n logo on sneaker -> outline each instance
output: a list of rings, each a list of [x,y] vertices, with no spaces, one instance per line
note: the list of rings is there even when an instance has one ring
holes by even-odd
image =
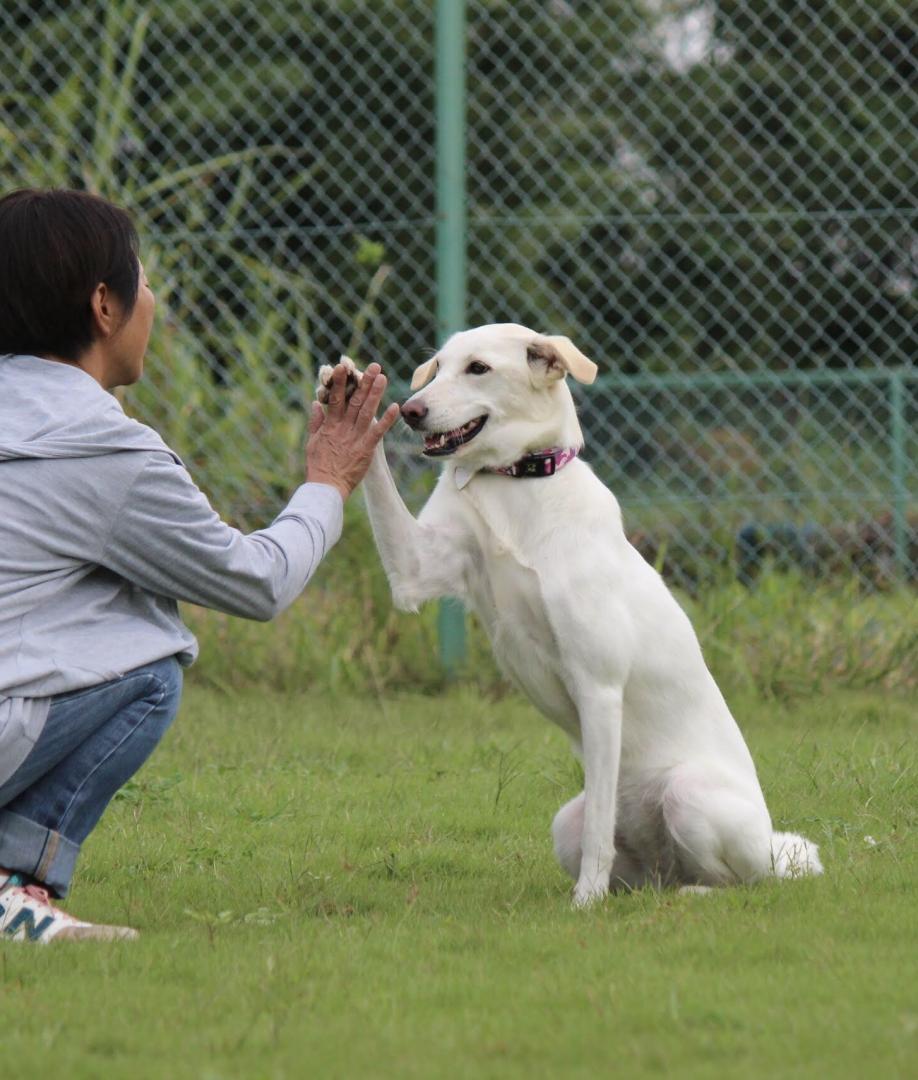
[[[53,915],[46,916],[36,925],[34,912],[26,908],[22,908],[4,929],[4,934],[10,937],[15,937],[21,925],[25,928],[25,936],[30,940],[34,941],[39,939],[55,920]]]

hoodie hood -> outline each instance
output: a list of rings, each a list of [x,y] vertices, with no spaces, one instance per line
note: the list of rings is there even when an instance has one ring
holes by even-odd
[[[152,429],[126,416],[118,400],[80,368],[56,361],[30,356],[0,355],[0,462],[19,459],[85,458],[132,450],[166,452],[177,461],[177,457]]]

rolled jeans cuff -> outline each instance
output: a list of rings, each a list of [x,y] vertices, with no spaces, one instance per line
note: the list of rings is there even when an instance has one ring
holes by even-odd
[[[77,844],[55,831],[5,809],[0,809],[0,867],[18,871],[35,878],[57,897],[63,898],[67,894],[80,848]]]

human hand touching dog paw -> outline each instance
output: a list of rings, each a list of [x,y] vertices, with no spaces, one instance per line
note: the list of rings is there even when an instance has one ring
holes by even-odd
[[[325,365],[320,369],[316,391],[317,401],[313,404],[306,452],[308,481],[335,486],[345,500],[363,479],[378,444],[399,417],[399,406],[393,402],[377,421],[376,412],[388,382],[378,363],[370,364],[365,372],[360,372],[350,358],[343,357],[336,366]]]
[[[329,402],[333,376],[336,366],[343,366],[346,372],[345,389],[345,400],[349,401],[363,379],[364,374],[349,356],[342,355],[339,361],[339,365],[322,365],[319,369],[316,387],[316,400],[322,405],[327,406]]]

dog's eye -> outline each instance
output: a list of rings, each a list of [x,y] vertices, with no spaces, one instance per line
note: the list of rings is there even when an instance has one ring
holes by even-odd
[[[482,375],[488,373],[491,369],[485,364],[478,361],[473,361],[466,367],[466,373],[476,375]]]

